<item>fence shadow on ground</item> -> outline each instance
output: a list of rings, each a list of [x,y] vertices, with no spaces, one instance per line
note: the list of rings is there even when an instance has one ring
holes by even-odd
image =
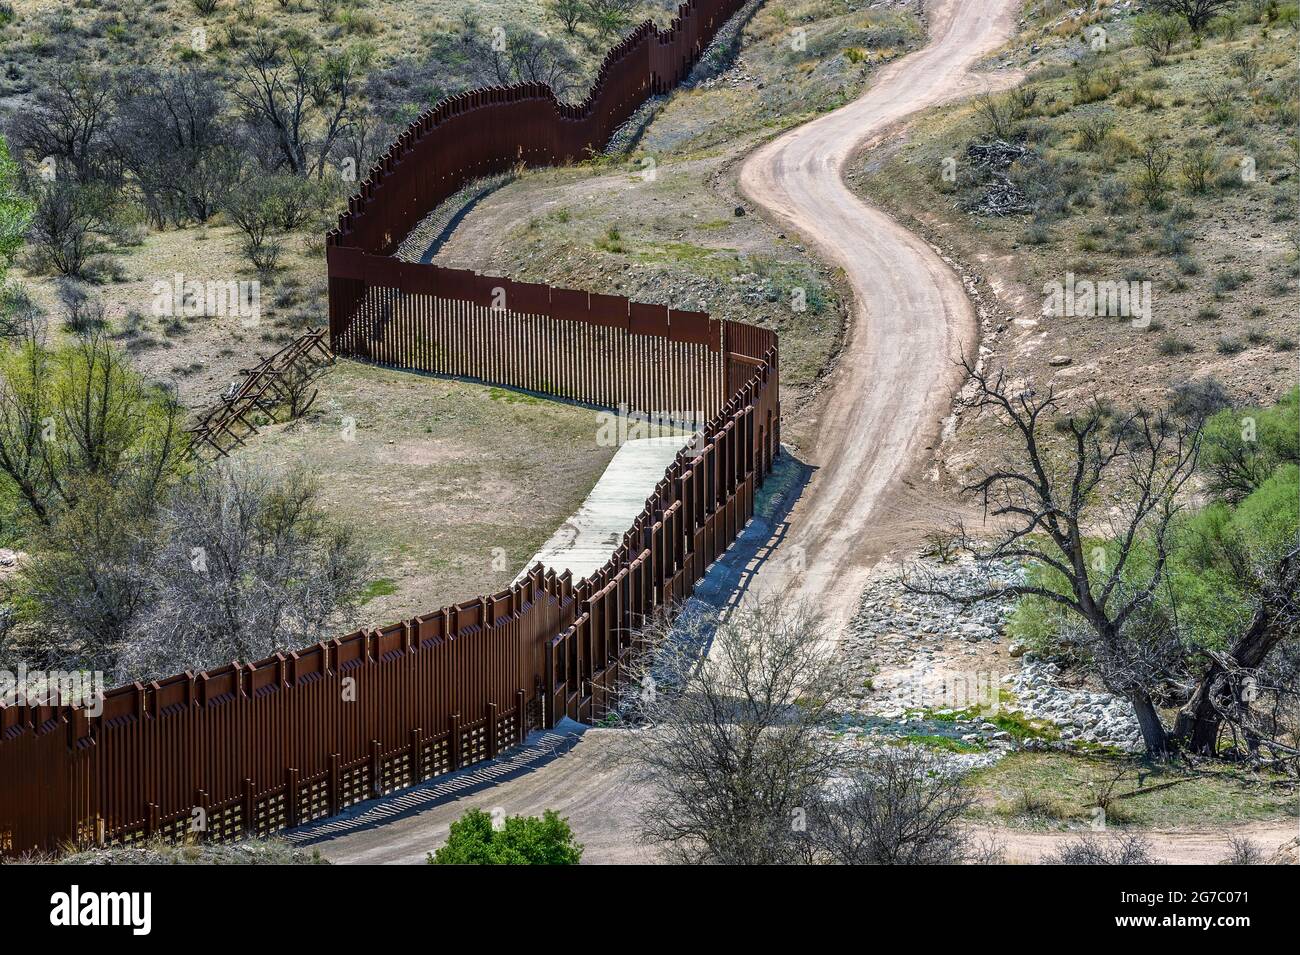
[[[317,846],[343,836],[373,829],[426,812],[443,805],[469,798],[507,782],[537,771],[561,758],[575,747],[590,727],[565,720],[558,728],[537,730],[530,734],[525,744],[495,759],[360,804],[338,816],[299,827],[284,834],[286,840],[299,846]]]
[[[789,515],[795,503],[800,499],[816,468],[800,459],[788,447],[784,447],[764,485],[763,499],[756,502],[754,516],[727,551],[709,569],[697,585],[692,599],[714,609],[724,618],[751,597],[751,584],[761,568],[773,560],[778,547],[785,542],[790,531]]]

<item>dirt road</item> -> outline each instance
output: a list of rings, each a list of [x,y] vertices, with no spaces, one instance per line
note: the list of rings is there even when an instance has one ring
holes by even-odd
[[[853,103],[781,136],[754,153],[741,168],[740,188],[747,197],[817,248],[824,258],[843,268],[854,293],[854,311],[842,352],[808,423],[811,438],[800,452],[816,470],[789,517],[792,532],[756,576],[750,588],[756,594],[793,584],[801,597],[818,603],[833,629],[852,616],[868,570],[889,536],[888,526],[905,520],[909,496],[904,482],[917,475],[928,445],[933,446],[961,379],[952,362],[962,348],[972,349],[977,323],[959,278],[924,241],[854,195],[841,178],[854,153],[880,140],[910,114],[992,85],[1005,86],[1013,77],[973,74],[972,65],[1011,36],[1015,3],[1010,0],[941,0],[928,6],[931,44],[882,70],[868,92]]]
[[[741,185],[747,196],[845,270],[856,297],[853,318],[838,365],[825,387],[810,441],[801,452],[816,469],[790,514],[791,536],[778,546],[779,559],[796,553],[800,560],[767,559],[755,571],[750,592],[795,583],[804,595],[819,601],[832,623],[848,621],[872,560],[874,531],[897,507],[905,475],[914,470],[933,441],[960,380],[951,363],[961,344],[971,344],[976,323],[959,280],[924,242],[854,196],[840,178],[849,157],[913,112],[972,92],[991,81],[971,74],[971,65],[1011,34],[1014,0],[938,0],[930,9],[931,44],[885,69],[859,100],[778,138],[755,153],[742,168]],[[633,830],[635,798],[604,763],[607,733],[589,731],[570,752],[533,771],[507,777],[448,802],[386,815],[380,810],[370,824],[340,831],[317,844],[328,858],[352,862],[419,861],[444,838],[448,823],[471,806],[499,807],[511,815],[554,808],[569,816],[591,862],[630,861],[638,856]]]

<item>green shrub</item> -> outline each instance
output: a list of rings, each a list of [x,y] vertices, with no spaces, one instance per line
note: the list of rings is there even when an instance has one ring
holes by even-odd
[[[580,861],[584,847],[575,840],[567,819],[562,819],[554,810],[547,810],[541,818],[516,816],[506,818],[500,829],[494,828],[492,817],[482,810],[472,809],[451,825],[448,843],[427,857],[430,864],[457,865],[502,864],[545,865],[574,865]]]

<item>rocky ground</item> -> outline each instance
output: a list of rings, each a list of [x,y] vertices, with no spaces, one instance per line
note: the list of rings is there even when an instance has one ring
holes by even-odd
[[[1139,750],[1138,727],[1125,700],[1077,684],[1078,678],[1009,640],[1005,629],[1015,601],[995,600],[963,607],[940,596],[910,592],[902,583],[963,594],[1017,580],[1023,571],[1011,561],[982,567],[969,560],[947,563],[923,557],[905,564],[880,564],[861,599],[860,610],[840,643],[859,677],[843,723],[843,739],[852,746],[865,746],[901,739],[948,753],[963,769],[989,765],[1010,751],[1039,749]]]
[[[297,847],[278,839],[263,840],[251,840],[230,844],[191,844],[178,846],[157,842],[140,845],[70,852],[56,856],[36,855],[12,860],[20,864],[103,865],[330,865],[317,850]]]

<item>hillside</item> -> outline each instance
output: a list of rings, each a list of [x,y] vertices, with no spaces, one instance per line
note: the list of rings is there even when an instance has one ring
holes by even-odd
[[[1124,6],[1093,3],[1083,14],[1052,4],[1033,4],[1017,38],[996,59],[1023,68],[1028,78],[1014,91],[932,111],[913,122],[897,142],[858,168],[856,188],[946,250],[971,276],[983,310],[982,358],[1039,387],[1055,387],[1070,404],[1095,395],[1118,406],[1167,404],[1172,387],[1194,382],[1244,402],[1273,402],[1295,382],[1300,238],[1296,127],[1300,88],[1295,67],[1296,4],[1242,4],[1232,17],[1215,21],[1201,37],[1175,28],[1167,50],[1150,34],[1162,21]],[[1073,282],[1077,299],[1087,282],[1122,284],[1142,298],[1140,314],[1105,314],[1105,301],[1092,313],[1052,314],[1052,292]],[[976,462],[988,423],[961,425],[947,446],[956,471]],[[1102,46],[1092,49],[1097,29],[1104,30]]]

